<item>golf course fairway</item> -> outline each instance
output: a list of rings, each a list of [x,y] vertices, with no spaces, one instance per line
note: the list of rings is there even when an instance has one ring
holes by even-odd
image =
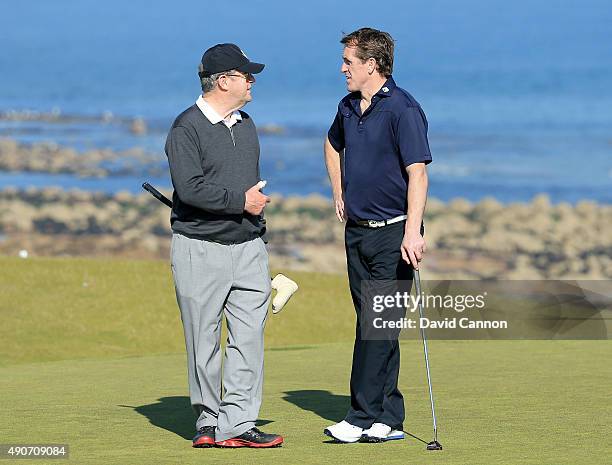
[[[279,315],[269,315],[266,342],[264,399],[258,424],[265,430],[285,436],[283,448],[261,450],[191,449],[194,418],[189,404],[182,330],[167,262],[78,259],[22,259],[0,257],[0,425],[3,444],[69,444],[69,459],[0,460],[7,463],[147,464],[440,464],[605,464],[612,454],[609,438],[611,413],[612,345],[609,341],[430,341],[429,352],[442,451],[426,451],[424,442],[432,439],[431,416],[421,341],[403,340],[400,385],[406,403],[405,431],[416,437],[380,444],[334,444],[322,433],[323,428],[342,419],[349,403],[348,390],[354,317],[344,276],[285,271],[301,285],[298,293]]]

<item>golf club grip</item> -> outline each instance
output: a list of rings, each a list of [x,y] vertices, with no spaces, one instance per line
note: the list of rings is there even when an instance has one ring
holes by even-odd
[[[151,185],[147,182],[144,182],[142,185],[143,189],[147,191],[156,198],[169,207],[172,208],[173,204],[172,201],[165,196]]]

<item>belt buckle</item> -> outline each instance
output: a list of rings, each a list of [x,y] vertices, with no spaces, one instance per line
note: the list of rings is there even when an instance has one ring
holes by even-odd
[[[368,223],[369,227],[375,228],[379,227],[379,222],[375,220],[368,220]]]

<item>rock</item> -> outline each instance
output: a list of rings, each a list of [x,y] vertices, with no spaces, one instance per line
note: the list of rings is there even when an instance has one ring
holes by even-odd
[[[272,123],[268,124],[266,124],[262,126],[258,127],[258,132],[262,133],[263,134],[268,134],[279,135],[285,133],[285,128],[279,125]]]
[[[139,135],[143,135],[147,133],[147,126],[145,121],[141,118],[135,118],[132,122],[130,126],[130,131],[132,134]]]
[[[532,199],[531,204],[532,209],[534,213],[548,212],[551,207],[550,197],[546,194],[539,194]]]
[[[586,201],[582,200],[576,204],[575,210],[580,216],[587,217],[591,217],[595,215],[598,209],[598,205],[592,201]]]
[[[474,206],[473,213],[474,218],[481,221],[487,218],[489,218],[493,215],[503,211],[504,208],[502,204],[495,199],[491,197],[486,197],[483,199]]]
[[[17,152],[18,148],[18,144],[16,140],[5,138],[0,138],[0,155],[5,156],[8,154],[13,154]]]
[[[442,212],[446,210],[447,207],[445,203],[435,198],[429,198],[427,201],[425,213],[426,218],[429,217],[434,217]]]
[[[114,196],[114,200],[119,202],[129,204],[127,203],[132,203],[134,199],[134,197],[130,192],[124,190],[117,192]]]
[[[107,110],[103,112],[101,118],[104,123],[108,123],[112,121],[114,117],[113,113],[111,111]]]
[[[330,199],[326,198],[319,194],[312,194],[304,198],[303,198],[301,203],[302,207],[327,211],[333,209],[333,205]]]
[[[508,272],[504,277],[505,279],[518,280],[535,280],[542,279],[542,274],[536,269],[532,265],[531,261],[529,257],[525,255],[517,255],[514,265],[514,269]]]
[[[448,206],[449,209],[454,212],[463,214],[467,214],[471,212],[473,207],[471,203],[467,200],[463,198],[456,198],[451,200]]]

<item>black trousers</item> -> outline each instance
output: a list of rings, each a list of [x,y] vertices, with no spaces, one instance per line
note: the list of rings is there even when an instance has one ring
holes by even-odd
[[[400,222],[377,229],[360,226],[349,220],[345,229],[345,240],[350,290],[357,315],[357,322],[350,383],[351,405],[345,419],[350,424],[363,428],[368,428],[375,422],[383,423],[395,429],[402,429],[405,416],[403,397],[398,387],[398,382],[400,363],[400,350],[397,338],[384,340],[363,340],[361,326],[362,319],[361,312],[364,299],[362,284],[363,280],[392,281],[400,280],[409,282],[407,288],[409,293],[413,277],[413,267],[402,260],[400,248],[404,233],[405,222]]]

